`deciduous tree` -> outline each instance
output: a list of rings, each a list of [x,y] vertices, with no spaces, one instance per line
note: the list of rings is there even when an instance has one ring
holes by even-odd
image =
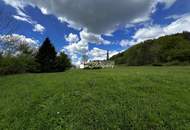
[[[67,55],[63,52],[62,51],[58,57],[57,55],[56,62],[56,70],[60,72],[65,71],[65,70],[70,68],[72,66],[71,63],[71,62]]]

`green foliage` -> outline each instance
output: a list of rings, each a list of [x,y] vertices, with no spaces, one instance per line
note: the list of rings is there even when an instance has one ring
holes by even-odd
[[[19,56],[15,56],[17,57],[12,56],[2,57],[0,67],[0,75],[16,74],[20,73],[33,72],[38,72],[37,68],[38,64],[35,61],[34,57],[29,56],[25,55],[21,55]]]
[[[1,53],[0,54],[0,65],[1,67],[3,57]]]
[[[4,130],[189,130],[190,126],[190,95],[190,67],[125,67],[121,68],[96,70],[72,70],[62,73],[40,74],[28,74],[0,77],[0,88],[1,92],[0,97],[0,129]]]
[[[5,50],[2,48],[5,52],[6,53],[2,55],[1,53],[0,58],[0,75],[15,74],[19,73],[34,72],[45,72],[62,71],[70,67],[70,62],[66,55],[60,54],[62,55],[56,58],[56,53],[55,49],[48,39],[46,39],[46,40],[39,50],[39,51],[36,55],[36,50],[31,49],[31,47],[26,44],[20,44],[16,49],[8,49],[10,48],[11,48],[8,43],[5,45],[8,45],[6,48],[8,48],[7,50],[11,51],[10,52],[6,52],[6,49]],[[14,54],[15,50],[20,50],[18,51],[19,53],[18,54]],[[12,41],[11,44],[15,45]],[[67,63],[60,63],[62,62],[66,62]]]
[[[190,64],[190,33],[186,32],[185,32],[181,34],[169,35],[171,36],[165,36],[155,40],[149,40],[142,43],[134,46],[130,48],[124,52],[110,58],[116,62],[116,64],[126,64],[132,66],[151,65],[155,65],[157,64],[162,65],[171,63],[178,62],[178,65],[186,63]]]
[[[48,38],[46,38],[46,39],[42,45],[39,49],[39,50],[32,48],[26,44],[21,44],[15,49],[10,49],[11,48],[15,48],[8,44],[4,44],[9,46],[5,47],[9,49],[7,49],[11,51],[7,53],[6,54],[6,48],[5,51],[2,47],[2,49],[5,53],[5,54],[2,55],[0,52],[0,75],[4,75],[22,73],[31,72],[35,73],[44,72],[57,72],[55,71],[61,72],[71,67],[71,63],[70,60],[66,54],[62,53],[58,56],[56,56],[57,52],[55,50],[54,46],[53,46]],[[15,52],[15,50],[20,50],[18,51],[19,53],[18,54],[14,54]],[[15,43],[11,41],[11,45],[15,45]]]
[[[39,49],[38,54],[37,52],[36,59],[37,63],[39,63],[40,67],[40,71],[43,72],[53,72],[55,67],[56,59],[56,54],[57,54],[54,47],[51,43],[49,39],[47,37],[46,39],[42,45]]]
[[[22,58],[12,57],[5,57],[7,58],[3,58],[1,64],[0,71],[0,75],[14,74],[27,72],[26,71],[26,63]]]
[[[55,65],[56,71],[61,72],[65,71],[67,69],[71,68],[72,64],[71,66],[71,62],[67,55],[63,52],[61,52],[59,56],[56,57],[56,67]]]

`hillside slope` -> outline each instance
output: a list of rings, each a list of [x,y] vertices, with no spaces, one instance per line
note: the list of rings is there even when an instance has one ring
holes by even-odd
[[[190,34],[189,32],[185,32],[183,33],[167,36],[161,37],[157,39],[153,40],[149,40],[144,42],[140,44],[138,44],[130,48],[124,52],[119,54],[112,57],[111,60],[113,60],[117,63],[115,64],[124,64],[132,66],[149,65],[172,65],[185,64],[189,64],[190,62]]]
[[[7,76],[0,77],[0,130],[189,130],[190,126],[190,79],[190,67],[121,67],[113,69],[87,70],[72,70],[61,73],[28,74]]]

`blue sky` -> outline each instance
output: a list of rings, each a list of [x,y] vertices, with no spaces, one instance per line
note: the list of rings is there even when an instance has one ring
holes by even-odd
[[[46,37],[49,37],[58,51],[63,51],[70,56],[74,64],[80,64],[81,58],[81,54],[86,53],[88,54],[90,60],[102,59],[106,58],[106,50],[109,50],[111,55],[116,54],[136,44],[149,39],[153,39],[162,36],[184,31],[190,31],[190,1],[188,0],[122,0],[114,2],[113,0],[59,0],[55,1],[51,0],[47,1],[41,0],[29,0],[25,1],[21,0],[0,0],[0,8],[8,16],[17,23],[17,29],[13,33],[36,42],[37,44],[41,44]],[[8,35],[1,32],[1,36]]]

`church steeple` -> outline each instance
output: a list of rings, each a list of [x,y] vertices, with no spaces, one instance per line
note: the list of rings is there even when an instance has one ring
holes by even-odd
[[[109,59],[109,50],[107,50],[107,62]]]

